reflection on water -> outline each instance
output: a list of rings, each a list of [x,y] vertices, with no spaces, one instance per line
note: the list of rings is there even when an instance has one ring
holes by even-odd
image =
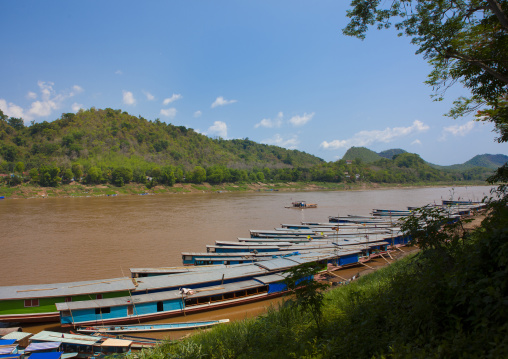
[[[374,208],[404,209],[408,206],[418,206],[443,199],[458,198],[478,200],[489,194],[490,187],[474,187],[402,189],[357,191],[184,194],[141,196],[119,196],[115,197],[12,200],[0,200],[0,217],[2,221],[2,231],[0,257],[0,286],[65,282],[129,276],[129,268],[168,266],[178,266],[182,264],[181,251],[206,251],[205,244],[212,244],[217,240],[234,240],[238,237],[249,237],[249,229],[271,229],[283,223],[298,223],[302,221],[313,221],[326,222],[329,216],[353,214],[366,215]],[[302,210],[283,208],[296,199],[318,204],[318,208]]]

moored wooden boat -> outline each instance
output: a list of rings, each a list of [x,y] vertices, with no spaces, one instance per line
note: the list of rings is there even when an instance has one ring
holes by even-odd
[[[208,327],[229,322],[229,319],[222,319],[220,320],[189,322],[168,323],[158,324],[144,324],[113,326],[94,326],[80,327],[76,329],[78,332],[87,333],[108,333],[117,334],[141,332],[168,331],[197,329]]]

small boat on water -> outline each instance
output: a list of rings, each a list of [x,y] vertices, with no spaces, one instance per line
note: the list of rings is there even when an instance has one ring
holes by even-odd
[[[147,324],[112,326],[90,326],[77,328],[77,332],[88,333],[108,333],[117,334],[139,332],[167,331],[180,330],[188,330],[208,327],[229,322],[229,319],[221,319],[221,320],[190,322],[169,323],[159,324]]]
[[[309,208],[317,208],[317,204],[310,204],[305,202],[307,201],[294,201],[296,202],[292,202],[291,206],[287,206],[284,208],[306,209]]]

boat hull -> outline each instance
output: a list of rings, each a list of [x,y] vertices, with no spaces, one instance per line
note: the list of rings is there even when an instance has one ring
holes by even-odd
[[[278,292],[251,296],[230,301],[226,301],[188,307],[182,310],[177,310],[166,312],[161,312],[129,317],[119,318],[105,319],[102,321],[95,321],[97,320],[90,321],[76,322],[73,324],[61,323],[61,327],[75,327],[114,324],[128,324],[139,323],[139,321],[148,321],[183,316],[191,314],[226,308],[265,300],[276,298],[281,296],[288,292],[285,291],[283,292]]]

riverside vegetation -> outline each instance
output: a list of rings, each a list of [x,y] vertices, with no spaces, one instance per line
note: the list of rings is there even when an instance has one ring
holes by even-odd
[[[0,196],[33,197],[40,192],[39,188],[46,188],[46,195],[87,195],[92,189],[95,194],[138,193],[155,188],[159,192],[175,192],[189,190],[204,190],[210,186],[218,190],[243,190],[252,189],[261,184],[271,190],[288,187],[287,183],[317,183],[320,188],[340,189],[374,184],[385,185],[421,185],[466,183],[471,184],[485,180],[493,171],[493,167],[466,166],[459,169],[438,168],[425,162],[417,155],[398,150],[386,151],[375,158],[367,156],[369,150],[353,148],[349,152],[356,157],[350,161],[343,160],[328,162],[304,152],[256,143],[247,138],[228,140],[204,136],[191,129],[133,116],[119,110],[90,108],[76,113],[67,113],[52,122],[32,123],[26,127],[22,119],[6,116],[0,109]],[[293,189],[303,185],[291,185]]]
[[[165,358],[504,358],[508,357],[508,213],[505,187],[501,186],[489,206],[489,211],[481,226],[473,230],[465,230],[462,221],[454,224],[446,222],[446,217],[438,211],[426,208],[418,210],[428,225],[422,227],[415,216],[409,217],[402,227],[413,236],[413,243],[421,247],[420,251],[346,285],[316,294],[316,288],[296,294],[296,299],[286,301],[277,308],[270,308],[266,314],[256,318],[232,323],[205,331],[179,341],[168,341],[155,348],[135,353],[137,359]],[[312,274],[311,270],[298,273],[304,277]]]

